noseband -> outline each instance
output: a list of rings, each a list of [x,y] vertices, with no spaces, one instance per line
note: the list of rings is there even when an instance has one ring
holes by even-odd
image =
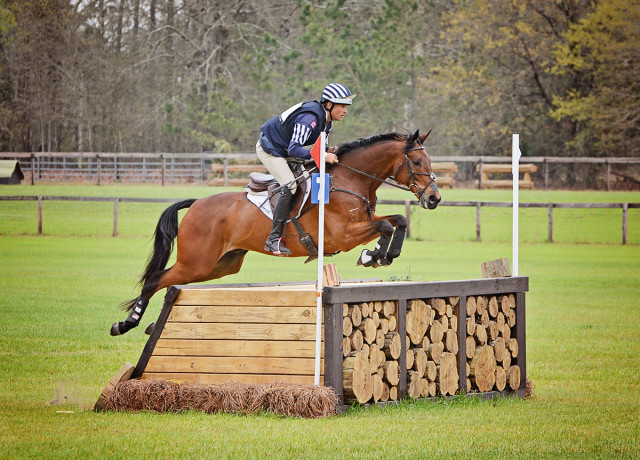
[[[404,153],[405,159],[396,169],[392,177],[395,180],[400,169],[404,165],[406,165],[409,178],[408,189],[421,201],[426,189],[431,186],[435,187],[435,191],[437,191],[436,176],[434,172],[428,173],[416,172],[412,169],[410,160],[408,154],[413,151],[422,150],[426,153],[424,146],[419,146],[408,150]],[[421,191],[416,181],[414,176],[429,176],[430,180],[425,187]]]

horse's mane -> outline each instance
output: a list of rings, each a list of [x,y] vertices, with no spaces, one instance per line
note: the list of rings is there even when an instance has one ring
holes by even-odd
[[[366,147],[377,143],[389,141],[394,141],[405,140],[407,136],[394,132],[389,133],[379,134],[364,138],[360,138],[350,142],[339,145],[336,154],[340,156],[362,147]]]

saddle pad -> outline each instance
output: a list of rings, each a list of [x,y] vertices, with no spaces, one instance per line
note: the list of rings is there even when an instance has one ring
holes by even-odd
[[[273,213],[269,201],[269,195],[267,191],[259,192],[257,193],[246,187],[247,199],[257,206],[270,220],[273,220]],[[309,176],[306,180],[306,189],[296,217],[300,217],[300,213],[309,197],[311,192],[311,177]]]

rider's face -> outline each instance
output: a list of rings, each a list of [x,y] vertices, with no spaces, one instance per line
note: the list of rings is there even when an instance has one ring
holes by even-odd
[[[342,121],[347,113],[348,111],[348,105],[344,104],[333,104],[333,108],[330,113],[331,119],[331,121]]]

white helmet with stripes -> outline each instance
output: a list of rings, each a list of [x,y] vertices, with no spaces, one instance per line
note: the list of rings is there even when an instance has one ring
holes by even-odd
[[[341,84],[337,83],[331,83],[325,87],[322,94],[321,103],[328,101],[338,104],[351,105],[353,99],[357,96],[354,94],[352,94],[350,90],[345,86]]]

